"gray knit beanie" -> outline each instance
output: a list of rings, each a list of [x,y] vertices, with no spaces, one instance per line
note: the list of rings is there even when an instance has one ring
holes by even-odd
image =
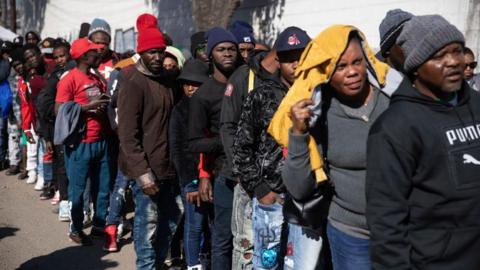
[[[379,26],[380,40],[380,46],[382,54],[384,54],[396,43],[397,39],[401,32],[403,25],[415,15],[408,12],[404,11],[400,9],[394,9],[388,11],[385,17],[382,21]]]
[[[90,28],[88,33],[88,37],[90,38],[92,34],[96,33],[97,32],[102,32],[106,34],[111,38],[111,29],[109,24],[104,20],[99,18],[95,18],[90,25]]]
[[[404,25],[402,32],[398,38],[397,42],[401,47],[405,56],[404,69],[406,73],[409,73],[429,59],[434,54],[448,44],[456,42],[465,44],[465,40],[463,34],[453,25],[449,23],[446,19],[439,15],[426,15],[424,16],[416,16],[414,17]]]

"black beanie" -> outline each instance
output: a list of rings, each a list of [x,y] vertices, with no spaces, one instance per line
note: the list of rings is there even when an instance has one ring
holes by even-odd
[[[206,44],[205,32],[201,31],[193,34],[190,39],[191,39],[191,52],[193,57],[195,58],[196,48],[197,50],[198,45],[202,44]]]

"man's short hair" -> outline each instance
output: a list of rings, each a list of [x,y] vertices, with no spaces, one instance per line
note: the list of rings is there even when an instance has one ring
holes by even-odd
[[[36,53],[41,54],[41,50],[40,49],[37,45],[31,44],[25,44],[23,47],[23,53],[24,53],[28,50],[34,50]]]
[[[472,54],[470,55],[475,56],[473,52],[470,48],[466,47],[464,47],[464,54]]]
[[[65,49],[70,50],[70,45],[65,39],[61,38],[57,38],[56,40],[55,38],[55,41],[53,45],[53,49],[56,49],[62,47],[67,48]]]

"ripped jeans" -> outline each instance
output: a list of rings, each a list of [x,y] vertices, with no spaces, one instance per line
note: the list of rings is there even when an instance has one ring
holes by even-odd
[[[234,194],[232,216],[232,229],[233,239],[232,270],[248,270],[252,269],[253,249],[253,245],[252,208],[252,201],[248,195],[241,186],[240,184],[237,184],[234,189]]]
[[[254,243],[254,249],[253,266],[255,270],[261,270],[282,269],[284,252],[284,246],[286,239],[286,230],[283,213],[283,205],[277,202],[270,205],[261,204],[255,197],[253,200],[253,217]]]
[[[172,180],[166,180],[159,188],[159,192],[152,196],[144,194],[139,185],[135,182],[132,187],[135,200],[135,212],[133,234],[136,257],[136,266],[137,270],[155,270],[158,266],[162,265],[167,255],[171,240],[180,218],[180,210],[175,199],[175,187],[176,183]]]
[[[121,220],[122,215],[124,211],[125,197],[125,192],[129,184],[132,180],[127,177],[122,173],[120,169],[117,170],[117,175],[114,186],[113,190],[110,195],[110,201],[109,210],[106,222],[106,225],[119,225]]]

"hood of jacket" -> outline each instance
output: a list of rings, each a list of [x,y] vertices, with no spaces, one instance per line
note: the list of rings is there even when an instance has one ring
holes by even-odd
[[[279,81],[279,77],[280,77],[279,71],[278,71],[273,74],[270,73],[261,66],[261,63],[265,57],[269,52],[265,51],[254,51],[250,58],[249,59],[247,64],[249,68],[253,70],[253,72],[263,80],[274,80]]]
[[[385,83],[388,66],[377,59],[367,43],[364,35],[360,30],[353,26],[347,25],[333,25],[322,32],[308,44],[301,56],[296,72],[296,80],[280,105],[269,126],[268,131],[277,141],[280,145],[288,147],[288,132],[292,125],[289,115],[291,107],[297,102],[303,99],[311,98],[314,93],[314,89],[323,84],[328,83],[342,54],[348,45],[350,33],[356,31],[362,39],[362,46],[365,57],[367,61],[368,78],[370,83],[378,83],[378,87],[382,87]],[[323,166],[323,161],[317,148],[317,144],[313,138],[310,138],[309,144],[311,165],[316,177],[317,181],[322,181],[328,179],[322,168]]]

